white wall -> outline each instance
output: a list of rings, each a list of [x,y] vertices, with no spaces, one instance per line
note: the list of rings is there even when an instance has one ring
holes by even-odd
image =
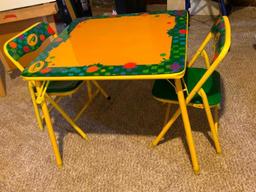
[[[35,5],[41,4],[43,3],[54,2],[57,0],[0,0],[0,11],[4,11],[13,9],[25,7]]]

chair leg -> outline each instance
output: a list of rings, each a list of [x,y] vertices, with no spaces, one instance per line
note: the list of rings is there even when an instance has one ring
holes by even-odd
[[[219,108],[217,105],[215,108],[214,106],[214,120],[215,128],[218,135],[219,121],[218,112]]]
[[[186,101],[185,101],[180,80],[176,80],[175,83],[177,90],[178,99],[179,99],[180,108],[176,110],[176,111],[172,117],[169,121],[163,128],[159,135],[157,137],[152,143],[151,146],[154,146],[158,144],[159,142],[164,136],[170,128],[173,123],[174,123],[181,113],[182,113],[182,116],[184,124],[186,135],[187,142],[189,147],[189,151],[190,151],[193,168],[194,172],[197,174],[199,173],[200,169],[198,162],[195,148],[190,125],[188,116],[186,108]]]
[[[167,123],[162,129],[160,133],[156,138],[151,144],[151,147],[153,147],[157,145],[163,138],[168,131],[172,125],[174,123],[181,113],[181,111],[182,110],[178,109],[177,110],[171,118]]]
[[[55,102],[51,97],[46,94],[45,95],[45,96],[47,99],[53,106],[63,117],[65,119],[66,119],[69,124],[85,139],[88,140],[88,137],[76,123],[62,110],[60,106],[56,103]]]
[[[42,110],[44,115],[47,128],[49,137],[52,145],[53,150],[55,155],[56,161],[58,167],[62,167],[62,161],[61,157],[56,140],[55,134],[53,129],[49,113],[46,101],[44,100],[41,105],[42,105]]]
[[[99,92],[101,92],[105,98],[110,99],[110,97],[105,91],[96,81],[92,81],[93,84],[97,87],[97,90],[93,93],[92,94],[91,82],[89,81],[87,81],[86,83],[88,93],[88,97],[89,99],[78,113],[75,117],[74,120],[75,121],[77,121],[80,117],[87,109],[91,103],[93,99],[97,96]]]
[[[39,130],[43,130],[44,128],[42,122],[41,116],[39,110],[37,102],[36,104],[36,99],[35,94],[32,83],[30,82],[29,81],[28,86],[31,97],[34,109],[35,114],[39,128],[41,129]]]
[[[61,97],[57,97],[53,100],[57,103],[59,103],[59,101],[63,98]],[[50,108],[48,109],[50,113],[54,107],[52,105],[48,107]]]
[[[88,100],[77,114],[74,119],[75,122],[79,119],[81,115],[85,112],[91,103],[93,99],[97,96],[100,91],[98,88],[92,95],[92,92],[91,85],[89,81],[87,81],[88,98]]]
[[[171,104],[169,103],[167,103],[167,107],[165,115],[164,125],[168,122],[170,114]]]
[[[86,110],[89,106],[91,102],[91,100],[88,100],[82,108],[77,114],[74,119],[75,123],[80,117]]]
[[[216,150],[216,151],[219,155],[221,153],[221,149],[219,141],[218,136],[214,122],[211,111],[208,101],[206,93],[201,89],[199,92],[200,95],[203,101],[204,106],[208,121],[208,123],[209,123],[212,135]]]
[[[184,126],[185,130],[186,138],[190,153],[192,162],[193,168],[195,174],[199,174],[200,170],[199,164],[198,163],[197,156],[195,148],[194,141],[192,135],[190,123],[187,111],[185,98],[184,97],[181,81],[180,79],[176,79],[175,82],[176,90],[179,102],[179,104],[183,121]]]
[[[74,119],[74,121],[77,121],[80,117],[87,109],[91,103],[94,98],[98,95],[99,91],[98,89],[91,97],[92,98],[88,100],[82,108],[77,114]]]
[[[92,80],[94,81],[92,81],[95,86],[96,86],[98,90],[100,90],[101,93],[105,98],[110,99],[111,98],[107,93],[98,83],[99,82]]]

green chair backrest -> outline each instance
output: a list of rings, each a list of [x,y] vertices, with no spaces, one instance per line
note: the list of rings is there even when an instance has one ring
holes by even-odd
[[[224,59],[228,52],[231,44],[231,29],[229,20],[227,16],[219,16],[207,36],[199,48],[196,53],[192,58],[188,65],[189,68],[193,65],[200,55],[204,58],[207,69],[208,68],[202,77],[197,83],[193,89],[188,92],[190,92],[189,96],[186,100],[186,102],[190,102],[191,100],[198,92],[207,80],[218,66],[223,59]],[[211,40],[214,40],[214,56],[212,60],[210,60],[205,48]]]
[[[217,20],[211,29],[211,33],[213,34],[214,38],[214,44],[215,52],[213,60],[214,60],[218,57],[222,50],[223,50],[226,38],[226,31],[224,17],[220,16],[219,16]]]
[[[25,55],[38,49],[46,39],[55,34],[54,30],[51,28],[49,24],[44,22],[40,22],[33,25],[17,35],[6,42],[4,46],[4,51],[8,58],[16,65],[19,70],[23,71],[24,67],[18,62],[19,59]]]
[[[191,67],[200,55],[204,57],[207,68],[209,68],[217,59],[217,63],[221,63],[219,62],[224,58],[228,51],[230,46],[231,40],[231,31],[230,24],[229,20],[227,16],[219,16],[216,21],[214,25],[212,26],[211,30],[191,60],[188,65],[188,67]],[[214,46],[214,55],[212,59],[210,60],[208,55],[206,52],[205,48],[211,40],[213,40]]]

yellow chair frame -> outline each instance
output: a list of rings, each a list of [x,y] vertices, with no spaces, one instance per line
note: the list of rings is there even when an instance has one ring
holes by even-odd
[[[35,114],[39,128],[43,131],[43,119],[47,125],[49,137],[53,148],[58,166],[62,167],[62,160],[57,146],[56,139],[51,122],[49,113],[54,107],[62,116],[80,135],[84,139],[88,140],[88,136],[86,134],[76,123],[76,122],[89,106],[95,97],[100,93],[108,99],[110,98],[104,89],[95,81],[85,81],[76,88],[70,91],[66,91],[53,93],[47,93],[47,89],[49,85],[50,81],[45,81],[41,82],[37,81],[28,81],[28,88],[30,93]],[[58,104],[62,97],[66,96],[70,96],[78,91],[85,83],[87,88],[88,94],[88,100],[74,118],[73,120]],[[21,72],[25,69],[24,68],[19,61],[14,59],[9,53],[7,49],[7,46],[11,41],[40,24],[40,22],[31,26],[10,39],[4,44],[4,51],[6,55]],[[97,88],[93,93],[91,83]],[[52,105],[48,112],[47,102]],[[57,38],[57,34],[55,34],[48,38]],[[42,111],[44,115],[41,115],[40,106]],[[43,100],[46,99],[47,101]]]
[[[225,25],[225,42],[220,54],[211,64],[209,58],[205,48],[210,41],[215,38],[215,34],[213,32],[209,32],[205,39],[199,48],[196,53],[192,58],[187,67],[192,67],[196,60],[201,56],[204,58],[205,64],[208,69],[196,85],[191,91],[186,98],[186,105],[191,106],[198,108],[205,109],[205,110],[210,127],[213,139],[217,153],[221,153],[221,148],[219,143],[218,134],[218,113],[219,105],[213,106],[209,106],[208,98],[205,92],[202,88],[204,84],[227,54],[231,45],[231,30],[230,23],[228,17],[224,16],[223,17]],[[167,104],[167,108],[165,116],[165,125],[160,133],[156,138],[151,144],[151,146],[156,146],[163,138],[172,125],[174,123],[181,113],[180,107],[169,120],[170,108],[171,104],[180,104],[177,102],[158,98],[154,98],[159,101]],[[191,153],[191,157],[193,166],[195,173],[199,173],[200,168],[197,162],[196,152]],[[202,97],[203,104],[192,104],[190,103],[193,98],[197,93]],[[193,146],[193,141],[187,137],[188,145],[190,149],[192,144]],[[214,119],[213,119],[210,107],[214,107]]]

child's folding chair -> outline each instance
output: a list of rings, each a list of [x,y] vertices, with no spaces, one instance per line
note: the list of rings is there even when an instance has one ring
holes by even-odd
[[[186,104],[197,108],[201,108],[205,110],[208,120],[212,135],[213,140],[216,148],[217,153],[221,153],[221,148],[219,142],[217,130],[218,130],[218,116],[217,118],[218,111],[221,101],[220,74],[215,70],[226,55],[230,47],[231,41],[231,32],[230,25],[228,17],[224,16],[219,16],[216,22],[213,26],[205,39],[189,63],[187,68],[186,73],[183,79],[183,84],[186,97]],[[167,104],[167,108],[165,120],[165,125],[161,132],[153,142],[152,145],[154,146],[158,144],[161,139],[162,139],[173,123],[178,117],[180,114],[180,110],[179,108],[169,121],[169,116],[170,108],[171,104],[178,104],[178,101],[175,88],[171,80],[156,80],[153,86],[152,93],[155,99],[159,101]],[[214,42],[214,55],[211,60],[205,49],[207,45],[212,39]],[[205,62],[206,68],[197,68],[191,67],[199,57],[199,55],[203,57]],[[215,119],[212,118],[211,108],[214,108],[215,112]]]
[[[41,99],[44,98],[40,96],[45,92],[45,98],[67,121],[83,138],[87,139],[87,136],[82,130],[75,122],[87,108],[97,94],[100,93],[107,98],[111,98],[107,94],[96,81],[54,81],[40,82],[42,88],[38,88],[36,85],[37,82],[28,82],[29,91],[32,99],[33,106],[35,111],[36,118],[39,126],[42,131],[43,129],[43,120],[47,118],[43,116],[40,111],[41,107]],[[37,23],[20,33],[6,42],[4,46],[4,51],[7,56],[21,72],[25,69],[19,62],[19,58],[20,59],[27,54],[36,50],[49,38],[52,37],[56,38],[57,36],[48,23],[41,22],[43,23]],[[67,115],[57,103],[64,96],[69,96],[77,92],[85,83],[88,91],[88,100],[74,119]],[[52,144],[56,146],[56,142],[54,134],[51,129],[51,133],[49,133]],[[36,65],[32,65],[36,68],[40,68],[43,63],[38,62]],[[96,91],[93,94],[92,90],[91,83],[96,87]],[[56,156],[58,152],[54,151]],[[62,163],[60,159],[59,164]]]

